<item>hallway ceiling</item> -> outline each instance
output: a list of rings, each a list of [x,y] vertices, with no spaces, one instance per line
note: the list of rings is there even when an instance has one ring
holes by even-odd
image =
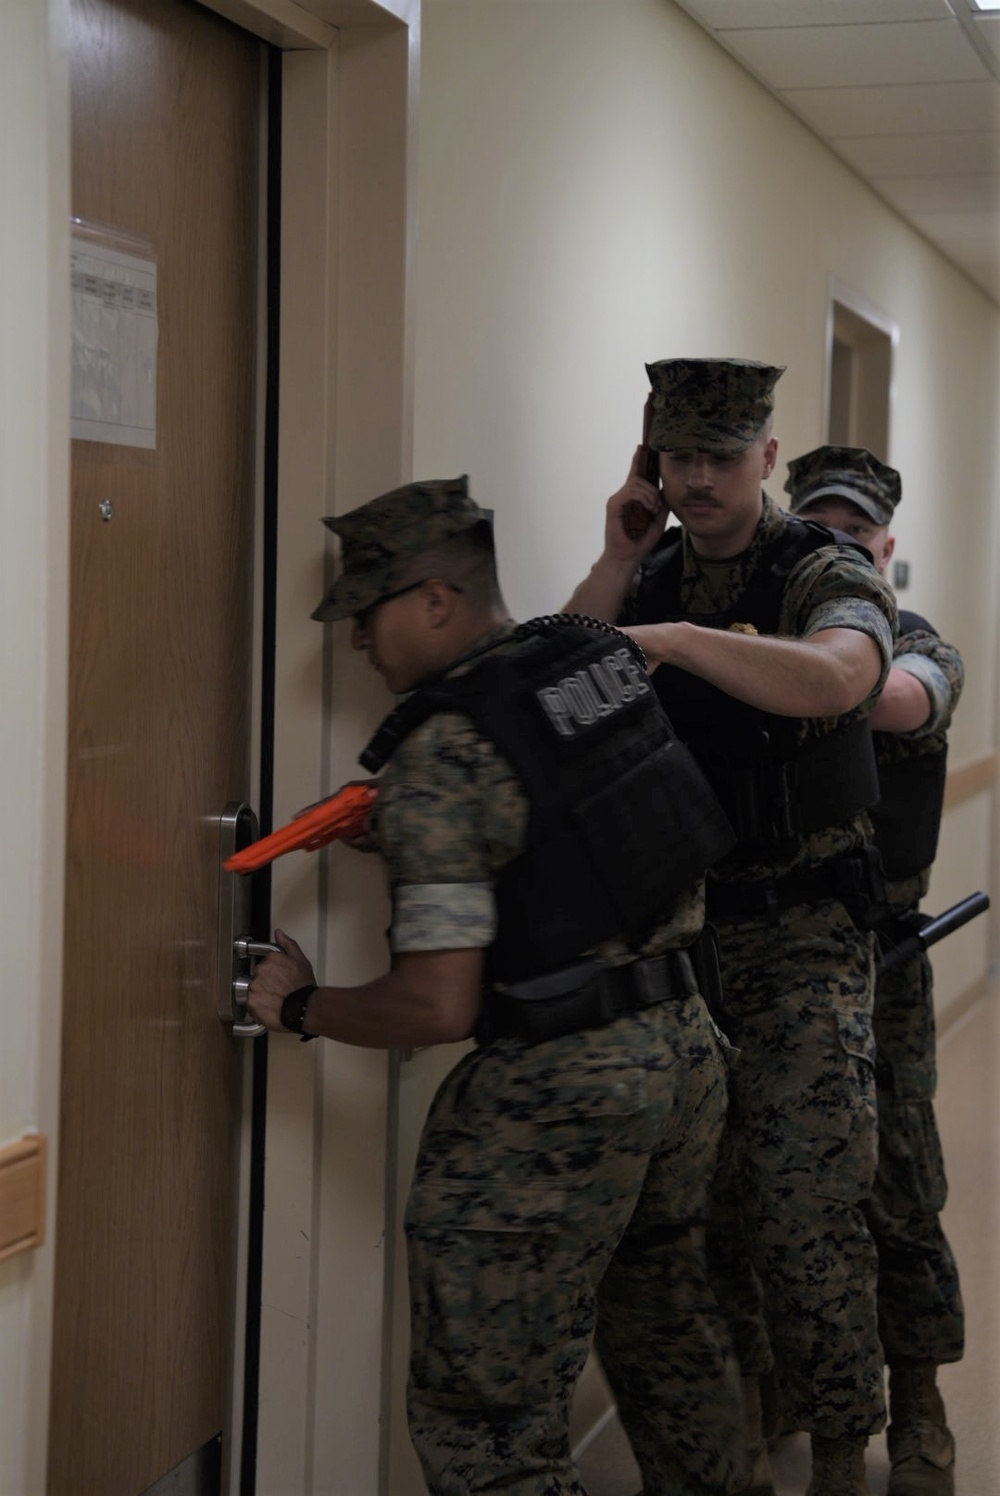
[[[1000,302],[1000,8],[978,10],[973,0],[677,0],[678,4],[861,176],[874,190],[995,300]]]

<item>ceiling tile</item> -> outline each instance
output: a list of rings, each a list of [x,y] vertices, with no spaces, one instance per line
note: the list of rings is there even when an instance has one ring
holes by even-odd
[[[944,214],[972,212],[990,213],[1000,209],[1000,175],[895,178],[871,178],[872,185],[902,212],[908,215],[936,212]]]
[[[721,33],[719,39],[772,88],[782,89],[966,81],[990,77],[956,19],[949,20],[891,24],[782,28],[770,30],[734,30]]]
[[[1000,18],[994,18],[976,19],[975,24],[978,31],[993,53],[1000,59]]]
[[[831,145],[863,175],[874,177],[928,177],[952,174],[957,176],[984,175],[1000,172],[1000,132],[982,131],[922,135],[898,134],[856,138],[831,138]]]
[[[796,89],[784,90],[779,97],[821,134],[842,139],[858,136],[922,133],[932,134],[953,131],[1000,131],[1000,84],[991,80],[978,82],[859,87]]]
[[[708,26],[717,29],[851,24],[869,22],[914,21],[950,18],[951,12],[945,0],[678,0],[682,7]]]

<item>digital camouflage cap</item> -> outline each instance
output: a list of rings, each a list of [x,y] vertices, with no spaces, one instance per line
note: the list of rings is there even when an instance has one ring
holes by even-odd
[[[790,511],[797,513],[814,501],[827,496],[843,498],[855,504],[878,525],[888,525],[901,498],[901,480],[898,471],[881,462],[865,448],[826,445],[817,448],[789,462],[785,490],[790,496]]]
[[[333,621],[353,616],[417,579],[413,564],[421,554],[482,522],[492,526],[492,511],[481,508],[469,495],[466,475],[453,479],[412,483],[390,491],[341,516],[324,518],[325,525],[340,537],[342,546],[342,571],[311,616],[319,621]]]
[[[653,405],[649,431],[649,445],[656,450],[691,449],[719,456],[737,455],[750,447],[760,434],[774,408],[773,388],[785,369],[747,360],[673,359],[645,365],[652,389]]]

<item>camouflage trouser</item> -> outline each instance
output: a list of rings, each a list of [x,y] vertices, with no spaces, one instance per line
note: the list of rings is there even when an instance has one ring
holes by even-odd
[[[785,910],[773,920],[718,921],[724,997],[717,1019],[740,1053],[732,1073],[731,1120],[716,1191],[719,1210],[713,1229],[713,1270],[745,1372],[765,1372],[774,1358],[783,1413],[792,1426],[830,1438],[861,1440],[884,1425],[883,1359],[877,1331],[875,1250],[862,1207],[873,1187],[876,1147],[871,935],[860,933],[839,902]]]
[[[938,1218],[946,1199],[946,1179],[933,1105],[936,1083],[935,1030],[931,965],[923,952],[879,977],[876,989],[874,1022],[877,1051],[876,1069],[879,1133],[879,1162],[873,1194],[866,1213],[878,1250],[879,1329],[888,1362],[919,1360],[941,1364],[961,1359],[964,1347],[964,1317],[956,1264]]]
[[[443,1082],[425,1125],[406,1216],[411,1292],[412,1343],[408,1405],[410,1431],[431,1494],[447,1496],[486,1491],[514,1496],[584,1496],[567,1440],[570,1399],[594,1336],[644,1479],[645,1496],[690,1496],[726,1492],[742,1481],[744,1445],[738,1371],[722,1317],[707,1280],[703,1223],[725,1108],[725,1061],[703,1003],[696,998],[652,1008],[609,1025],[527,1048],[512,1039],[471,1052]]]

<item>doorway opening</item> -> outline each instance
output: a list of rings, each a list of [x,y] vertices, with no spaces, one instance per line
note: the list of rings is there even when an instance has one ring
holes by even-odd
[[[856,293],[831,280],[827,325],[827,364],[826,439],[830,444],[864,447],[882,461],[888,461],[893,384],[894,353],[898,342],[898,325]]]

